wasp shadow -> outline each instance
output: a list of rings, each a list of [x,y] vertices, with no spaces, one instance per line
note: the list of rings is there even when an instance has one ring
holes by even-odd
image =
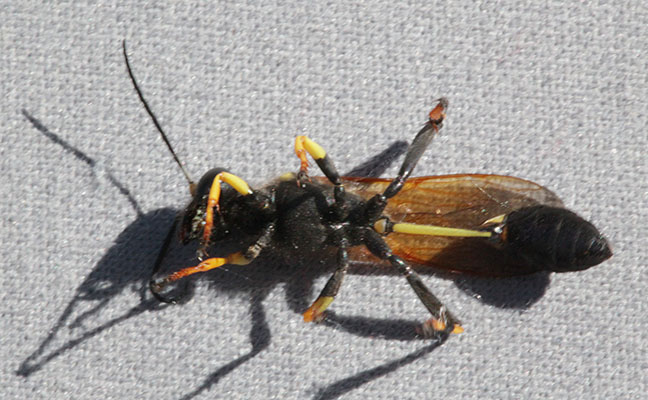
[[[110,328],[144,312],[157,310],[165,306],[150,298],[146,299],[144,291],[155,255],[150,252],[142,252],[138,250],[150,248],[150,242],[158,239],[158,244],[162,239],[159,232],[164,232],[165,228],[172,221],[175,211],[171,209],[161,209],[141,216],[117,237],[115,243],[80,285],[54,325],[35,351],[22,362],[16,372],[19,375],[27,377],[40,370],[51,361]],[[110,301],[125,291],[130,291],[139,295],[142,301],[119,316],[100,323],[94,327],[87,327],[88,321],[100,320],[102,311],[107,307]],[[62,330],[67,329],[73,332],[79,332],[75,337],[69,338],[70,334]],[[67,337],[67,341],[61,344],[56,340],[58,336]]]
[[[71,351],[84,342],[100,335],[108,329],[145,312],[159,310],[167,307],[148,295],[148,281],[160,247],[165,240],[164,233],[173,222],[178,210],[166,208],[144,213],[131,192],[109,172],[104,174],[111,183],[129,202],[138,216],[116,239],[113,245],[79,286],[68,304],[40,344],[18,367],[16,374],[27,378],[42,369],[51,361]],[[262,302],[272,290],[282,283],[286,288],[286,300],[291,310],[299,314],[307,308],[313,296],[313,282],[322,275],[331,275],[335,264],[332,259],[325,258],[312,265],[296,268],[274,260],[260,259],[247,266],[233,267],[226,266],[206,274],[209,287],[219,293],[243,296],[250,299],[250,312],[252,323],[250,333],[251,351],[218,368],[203,380],[201,384],[182,398],[190,399],[214,386],[224,377],[268,347],[271,337]],[[361,337],[383,338],[387,340],[418,340],[422,338],[415,329],[421,324],[416,321],[375,319],[362,317],[345,317],[329,312],[323,323],[327,326]],[[441,344],[446,338],[441,338],[424,348],[397,360],[347,378],[319,391],[316,398],[328,399],[336,397],[425,356]],[[539,293],[539,290],[528,290],[547,285],[542,283],[523,285],[521,290],[501,296],[502,290],[490,280],[485,283],[479,279],[451,277],[461,289],[495,305],[528,304],[534,300],[527,293]],[[370,177],[380,176],[393,162],[407,150],[407,142],[395,142],[385,150],[350,171],[347,176]],[[51,131],[24,109],[23,114],[35,129],[92,169],[97,167],[96,161]],[[111,300],[127,291],[138,296],[140,302],[116,317],[101,321],[101,316]],[[188,260],[195,261],[195,253],[191,246],[180,248],[178,244],[164,265],[187,265]],[[390,269],[354,267],[350,273],[377,274],[392,273]],[[195,280],[190,278],[181,290],[187,294],[185,300],[192,297]],[[513,285],[509,281],[502,286],[510,289]],[[74,335],[66,334],[65,329],[74,331]]]
[[[374,380],[387,375],[402,367],[406,366],[427,355],[443,344],[445,340],[437,340],[430,344],[398,359],[361,372],[350,377],[342,379],[317,391],[314,397],[315,400],[330,400],[335,399]]]
[[[102,174],[130,203],[137,215],[136,220],[125,229],[115,240],[113,245],[79,286],[70,301],[46,336],[35,350],[19,365],[16,374],[27,377],[40,370],[51,361],[117,324],[134,317],[146,311],[164,308],[157,302],[146,298],[145,290],[149,272],[157,249],[151,247],[151,243],[159,243],[162,239],[162,234],[174,218],[176,210],[166,208],[147,213],[143,212],[132,194],[111,172]],[[120,315],[91,328],[85,328],[86,322],[97,318],[112,299],[126,290],[139,294],[141,302]],[[89,167],[94,173],[98,165],[97,161],[72,145],[53,132],[25,110],[21,113],[39,132]],[[80,333],[72,337],[63,332],[64,328]],[[60,336],[68,337],[61,344]]]

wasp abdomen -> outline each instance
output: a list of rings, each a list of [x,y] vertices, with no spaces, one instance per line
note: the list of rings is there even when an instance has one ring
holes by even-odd
[[[539,205],[520,209],[508,214],[502,226],[500,237],[506,251],[512,256],[521,258],[524,262],[540,270],[562,272],[583,270],[598,264],[607,259],[613,254],[606,240],[602,235],[592,224],[567,209]]]

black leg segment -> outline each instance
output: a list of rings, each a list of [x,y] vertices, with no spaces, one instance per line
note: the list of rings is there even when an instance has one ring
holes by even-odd
[[[404,184],[411,174],[413,170],[435,135],[442,126],[448,104],[447,98],[440,98],[438,105],[429,113],[429,119],[424,126],[418,133],[409,147],[402,165],[397,176],[392,181],[382,194],[379,194],[370,199],[367,206],[367,218],[371,224],[380,217],[387,203],[387,200],[395,196],[402,188]]]
[[[418,274],[401,258],[393,254],[391,250],[379,234],[372,230],[368,230],[365,237],[365,244],[370,251],[379,258],[386,260],[404,276],[416,294],[433,317],[425,324],[424,329],[430,329],[437,333],[458,333],[462,332],[461,324],[459,320],[451,314],[441,302],[427,287],[423,282]]]
[[[304,321],[307,322],[318,322],[323,318],[324,312],[332,302],[337,294],[347,273],[349,264],[349,258],[345,243],[338,249],[337,263],[338,265],[336,270],[327,283],[316,300],[303,315]]]

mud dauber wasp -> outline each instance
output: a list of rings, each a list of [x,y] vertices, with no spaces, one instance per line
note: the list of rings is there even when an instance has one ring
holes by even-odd
[[[142,103],[189,183],[192,200],[171,229],[157,259],[150,283],[151,292],[159,301],[171,303],[176,301],[161,294],[167,285],[189,275],[227,265],[247,265],[261,255],[287,256],[301,261],[319,259],[326,252],[336,252],[337,265],[335,271],[316,300],[303,314],[305,322],[320,321],[340,289],[351,260],[369,260],[386,262],[402,274],[432,316],[422,327],[428,337],[463,332],[460,321],[433,295],[409,263],[429,266],[453,272],[497,276],[513,276],[543,271],[562,272],[584,270],[611,257],[612,253],[606,240],[593,225],[562,206],[560,199],[550,191],[535,183],[510,176],[469,174],[410,178],[412,171],[445,119],[448,101],[442,97],[409,147],[397,176],[392,179],[342,177],[322,147],[306,136],[297,136],[294,150],[301,163],[298,174],[287,173],[258,190],[252,188],[241,178],[221,168],[210,169],[195,185],[180,162],[157,119],[144,98],[131,69],[124,40],[123,51],[129,76]],[[156,279],[156,274],[169,246],[176,223],[180,223],[180,237],[183,244],[199,241],[198,264]],[[208,248],[225,243],[239,250],[221,257],[209,257]],[[308,154],[313,158],[326,177],[308,177]]]

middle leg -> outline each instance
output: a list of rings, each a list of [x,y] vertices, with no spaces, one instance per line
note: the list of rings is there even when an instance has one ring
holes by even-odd
[[[340,175],[333,162],[321,146],[306,136],[297,136],[295,143],[295,152],[301,161],[300,171],[297,177],[300,184],[304,181],[308,179],[308,170],[309,164],[307,158],[306,153],[310,154],[316,162],[319,167],[324,174],[334,186],[334,196],[337,208],[341,207],[344,200],[344,186],[342,185]]]
[[[337,257],[337,268],[314,303],[303,313],[304,322],[319,322],[323,319],[325,311],[333,301],[339,290],[348,270],[349,260],[346,242],[340,244]]]

